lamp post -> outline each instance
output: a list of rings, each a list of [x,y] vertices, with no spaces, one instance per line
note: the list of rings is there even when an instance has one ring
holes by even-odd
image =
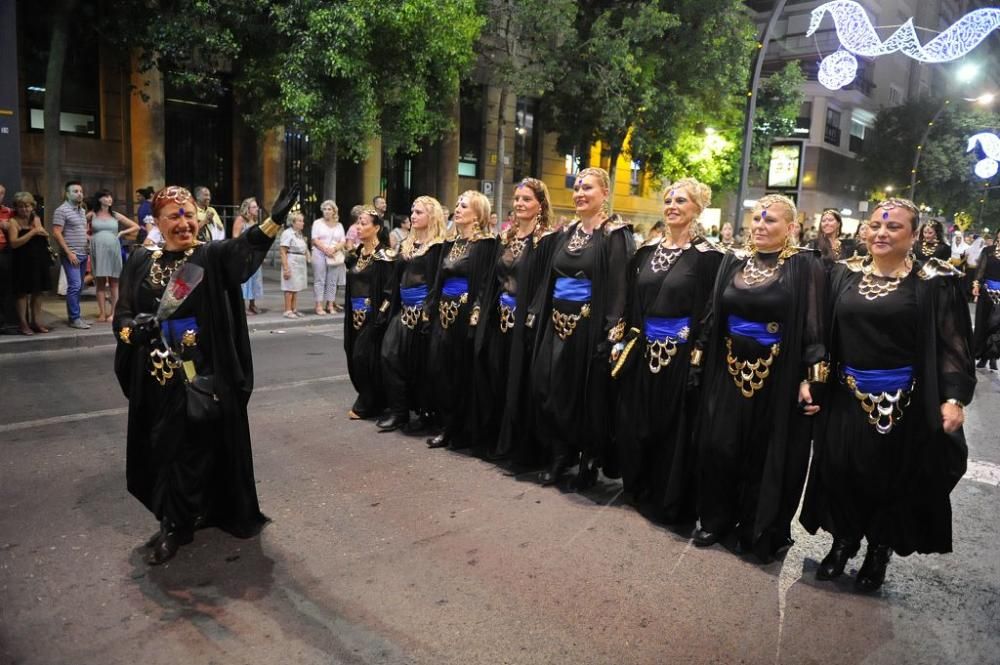
[[[745,119],[737,202],[741,202],[746,199],[747,182],[749,173],[749,165],[757,97],[757,93],[766,51],[776,24],[785,6],[787,0],[776,0],[768,21],[761,33],[757,46],[757,51],[754,56],[753,68],[745,111]],[[735,222],[737,228],[741,227],[743,208],[739,203],[736,207]]]

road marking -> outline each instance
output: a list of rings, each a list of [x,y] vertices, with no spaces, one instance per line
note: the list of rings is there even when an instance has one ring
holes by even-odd
[[[0,433],[3,433],[53,425],[71,423],[111,416],[118,416],[127,414],[127,407],[116,408],[24,421],[0,425]],[[282,390],[297,388],[320,383],[339,382],[349,379],[349,374],[342,374],[264,386],[255,389],[253,393],[267,393]]]
[[[981,461],[969,460],[964,479],[991,485],[995,487],[1000,486],[1000,465],[988,462]]]

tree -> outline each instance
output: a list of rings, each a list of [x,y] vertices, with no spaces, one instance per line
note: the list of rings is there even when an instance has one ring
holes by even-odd
[[[978,218],[981,210],[985,219],[992,219],[1000,210],[1000,201],[983,201],[984,183],[972,171],[978,157],[966,152],[968,138],[978,132],[995,130],[1000,124],[1000,114],[960,101],[947,103],[940,99],[921,99],[881,111],[877,117],[871,138],[866,138],[861,159],[864,182],[873,198],[877,198],[886,185],[893,185],[900,194],[907,195],[914,158],[918,146],[922,146],[915,191],[915,202],[950,216],[960,211],[966,211]],[[937,117],[928,131],[928,124],[939,110]]]
[[[574,33],[562,54],[560,84],[545,101],[552,126],[560,127],[560,149],[567,153],[599,140],[607,149],[613,183],[618,156],[625,151],[653,171],[661,169],[666,149],[675,142],[684,128],[694,126],[693,117],[720,114],[728,100],[745,85],[747,65],[753,41],[753,25],[739,0],[675,0],[641,1],[583,0],[578,4]]]
[[[477,78],[500,89],[497,109],[497,162],[494,177],[495,210],[499,219],[503,220],[503,187],[505,164],[506,107],[509,95],[541,97],[552,89],[559,74],[558,53],[569,37],[576,5],[575,0],[480,0],[480,8],[487,18],[486,26],[480,36],[476,51],[481,55]]]
[[[740,154],[740,143],[742,139],[745,95],[733,93],[720,107],[714,116],[693,115],[678,137],[664,154],[661,174],[672,180],[687,176],[694,177],[712,187],[715,193],[734,191],[738,185]],[[802,89],[805,79],[798,62],[791,61],[762,82],[758,92],[758,101],[751,154],[751,172],[758,176],[765,173],[769,162],[771,142],[776,138],[792,135],[804,95]]]

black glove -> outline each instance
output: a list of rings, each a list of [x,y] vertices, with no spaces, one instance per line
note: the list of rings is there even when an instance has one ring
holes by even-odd
[[[597,343],[597,345],[593,357],[596,360],[602,360],[607,361],[609,360],[612,343],[606,340]]]
[[[287,217],[299,197],[300,189],[299,183],[293,183],[291,188],[282,188],[272,207],[271,217],[272,221],[279,225],[284,226]]]
[[[146,345],[152,340],[158,338],[160,333],[160,328],[155,316],[149,313],[141,313],[131,320],[128,326],[131,330],[130,337],[130,343],[134,345]]]

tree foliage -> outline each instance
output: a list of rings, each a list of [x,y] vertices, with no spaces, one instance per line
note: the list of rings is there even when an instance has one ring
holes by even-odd
[[[995,131],[1000,124],[1000,115],[962,101],[946,103],[940,99],[921,99],[881,111],[877,117],[871,137],[866,139],[861,160],[865,185],[874,196],[887,185],[893,185],[900,194],[908,196],[914,158],[918,145],[922,146],[915,193],[915,202],[950,216],[960,211],[967,211],[979,218],[984,182],[973,173],[973,166],[978,159],[974,154],[966,152],[968,137],[983,131]],[[1000,196],[987,203],[984,219],[992,219],[1000,210]]]
[[[683,129],[694,125],[693,117],[717,115],[744,84],[753,40],[753,25],[739,0],[670,0],[644,1],[580,0],[572,34],[560,59],[561,83],[545,101],[550,124],[560,128],[560,148],[564,153],[598,140],[609,149],[612,169],[623,150],[655,171],[661,168],[665,150],[675,142]]]

